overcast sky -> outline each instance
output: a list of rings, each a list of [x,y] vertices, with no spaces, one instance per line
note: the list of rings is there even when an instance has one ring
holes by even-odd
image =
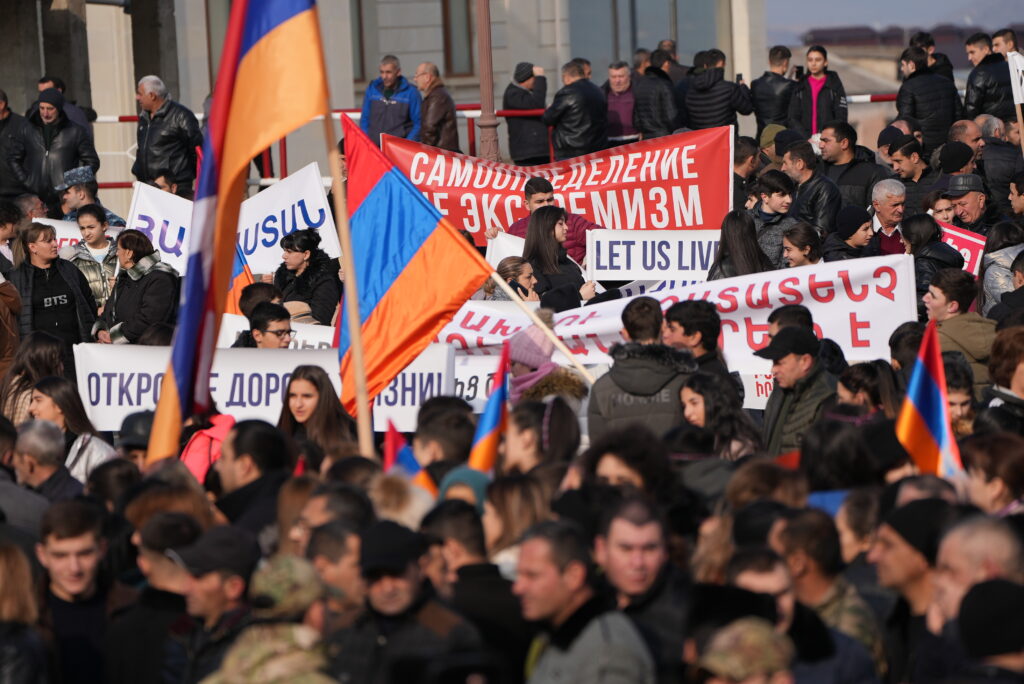
[[[973,25],[993,30],[1013,21],[1024,21],[1024,3],[1019,0],[973,0],[969,3],[955,0],[764,0],[769,43],[794,43],[799,34],[813,27],[856,25],[867,25],[882,28],[892,25],[930,27],[942,23]]]

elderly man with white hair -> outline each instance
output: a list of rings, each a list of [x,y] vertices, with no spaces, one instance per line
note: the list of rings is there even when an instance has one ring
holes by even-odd
[[[171,176],[168,180],[178,185],[180,194],[190,196],[196,173],[196,147],[201,145],[203,139],[197,118],[192,111],[183,105],[170,99],[167,87],[159,77],[149,74],[138,81],[136,97],[141,110],[138,127],[137,138],[138,147],[136,160],[132,168],[132,173],[140,182],[151,182],[161,175]]]
[[[900,225],[904,217],[906,197],[906,188],[901,181],[894,179],[888,179],[877,182],[872,190],[871,200],[872,226],[875,234],[865,251],[865,256],[903,254],[906,250],[900,230]]]

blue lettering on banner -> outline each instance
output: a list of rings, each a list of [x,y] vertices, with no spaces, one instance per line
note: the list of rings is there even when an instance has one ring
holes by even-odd
[[[162,252],[176,256],[181,256],[187,228],[183,226],[177,227],[177,236],[173,235],[169,220],[163,220],[160,225],[159,236],[153,234],[158,222],[152,217],[140,213],[137,218],[139,222],[133,228],[143,233],[154,245],[158,245]],[[170,233],[171,237],[167,238]]]
[[[238,240],[243,252],[247,255],[252,255],[261,245],[266,248],[271,248],[279,244],[282,238],[298,230],[309,228],[317,229],[324,224],[327,217],[324,208],[317,208],[315,219],[310,217],[310,212],[306,205],[306,199],[300,199],[278,213],[268,215],[247,229],[240,233]],[[290,223],[288,219],[290,214]]]
[[[241,372],[232,374],[229,390],[229,395],[226,405],[232,407],[240,407],[271,406],[278,394],[282,395],[279,399],[283,404],[284,399],[283,394],[287,384],[290,373],[280,375],[276,373],[248,373]]]
[[[440,393],[442,389],[442,372],[402,372],[376,397],[375,404],[380,407],[418,406],[428,399]]]
[[[159,400],[161,384],[164,372],[154,374],[139,372],[92,372],[87,375],[86,381],[88,402],[92,407],[115,406],[142,407],[155,405]]]

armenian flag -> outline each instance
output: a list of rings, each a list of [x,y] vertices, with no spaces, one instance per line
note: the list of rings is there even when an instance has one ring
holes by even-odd
[[[341,117],[348,171],[347,192],[353,258],[355,266],[368,393],[371,400],[420,354],[494,270],[472,245],[467,242],[409,180],[375,146],[360,128],[345,115]],[[342,401],[351,414],[356,412],[355,377],[351,356],[347,306],[342,306],[336,332],[342,377]]]
[[[240,304],[241,291],[247,286],[254,283],[253,275],[240,245],[236,241],[235,256],[232,272],[232,276],[226,306],[226,313],[239,315],[243,315]]]
[[[505,340],[494,381],[493,388],[477,426],[468,463],[469,467],[484,472],[491,472],[495,465],[501,437],[506,430],[508,411],[508,395],[507,378],[510,366],[509,341]]]
[[[927,326],[912,373],[907,393],[896,421],[896,436],[922,472],[947,477],[960,473],[963,469],[957,445],[953,435],[949,415],[946,382],[936,323],[931,320]]]
[[[221,317],[225,310],[236,241],[239,211],[250,161],[277,140],[317,116],[328,114],[328,90],[315,0],[233,0],[202,153],[202,163],[196,192],[188,254],[188,266],[181,293],[181,304],[169,368],[164,380],[151,435],[148,459],[155,460],[176,454],[182,419],[210,406],[209,375]]]
[[[426,470],[420,464],[416,458],[413,450],[402,435],[389,419],[387,431],[385,435],[383,471],[388,472],[396,469],[404,474],[412,483],[417,485],[436,497],[438,493],[437,485]]]

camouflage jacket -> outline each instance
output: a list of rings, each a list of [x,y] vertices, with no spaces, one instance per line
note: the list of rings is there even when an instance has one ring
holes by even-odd
[[[291,623],[257,623],[246,629],[228,651],[219,670],[203,680],[201,684],[246,684],[252,682],[267,684],[330,684],[336,681],[324,673],[327,663],[322,647],[320,635],[316,630],[303,625]]]
[[[821,602],[812,607],[827,625],[861,643],[872,657],[877,671],[880,675],[885,673],[885,657],[880,628],[872,610],[857,592],[855,588],[840,576],[830,591],[826,593]]]

